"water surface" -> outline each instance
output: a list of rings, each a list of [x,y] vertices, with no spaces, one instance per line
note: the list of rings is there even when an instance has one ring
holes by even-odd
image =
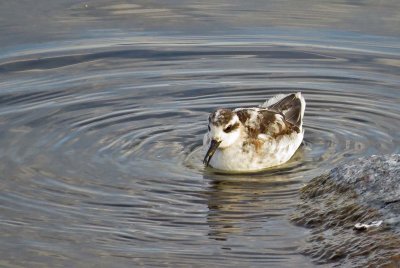
[[[399,3],[382,0],[379,5],[365,1],[359,4],[348,1],[329,3],[306,1],[296,9],[291,1],[277,2],[252,1],[244,3],[214,2],[144,2],[126,3],[103,1],[83,2],[65,1],[44,1],[36,6],[14,1],[0,4],[0,25],[2,50],[0,54],[0,228],[1,265],[23,267],[83,266],[87,264],[119,267],[130,266],[193,266],[311,267],[312,260],[298,253],[310,231],[293,225],[289,219],[298,201],[298,190],[312,178],[339,163],[365,155],[399,152],[400,76],[399,18],[394,11]],[[274,94],[302,91],[307,102],[304,143],[290,162],[281,167],[254,174],[226,175],[203,169],[201,143],[206,128],[208,113],[219,107],[247,107],[259,105]],[[26,17],[22,7],[32,10]]]

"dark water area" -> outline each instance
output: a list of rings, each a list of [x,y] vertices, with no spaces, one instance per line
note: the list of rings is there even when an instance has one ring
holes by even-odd
[[[395,1],[154,1],[1,1],[0,7],[0,266],[9,267],[160,267],[311,267],[317,264],[299,250],[311,231],[289,221],[299,199],[299,190],[311,179],[338,164],[362,156],[400,152],[400,2]],[[218,107],[246,107],[259,105],[274,94],[302,91],[307,102],[304,143],[290,162],[280,167],[253,174],[226,175],[203,168],[202,138],[207,128],[207,114]]]

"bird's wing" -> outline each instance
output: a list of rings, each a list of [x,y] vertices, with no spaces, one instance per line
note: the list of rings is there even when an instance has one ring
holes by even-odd
[[[251,108],[249,109],[242,109],[235,111],[237,114],[240,120],[245,127],[247,132],[250,138],[258,138],[262,135],[266,136],[277,137],[277,136],[290,134],[294,132],[300,132],[299,128],[290,122],[286,120],[284,114],[273,111],[267,109],[259,108]]]
[[[286,121],[296,126],[301,130],[302,126],[302,122],[304,115],[305,105],[305,101],[300,92],[296,92],[298,93],[294,93],[286,95],[281,94],[276,96],[272,98],[261,106],[271,111],[274,111],[283,115],[285,120]]]

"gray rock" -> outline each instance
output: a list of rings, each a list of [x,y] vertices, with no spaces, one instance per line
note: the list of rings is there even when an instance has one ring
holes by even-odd
[[[310,235],[302,249],[303,253],[312,257],[316,263],[325,264],[329,263],[333,266],[358,267],[400,266],[400,155],[372,156],[358,159],[334,168],[329,172],[311,180],[301,191],[301,199],[297,208],[291,217],[294,223],[311,228]],[[352,230],[356,223],[370,223],[375,221],[383,221],[383,224],[376,228],[366,228],[363,232]]]
[[[400,232],[400,228],[397,226],[400,221],[400,154],[392,154],[394,155],[372,156],[358,159],[333,169],[329,174],[330,179],[343,186],[351,188],[357,193],[360,203],[369,206],[379,209],[382,215],[382,220],[387,223],[393,224],[395,232]]]

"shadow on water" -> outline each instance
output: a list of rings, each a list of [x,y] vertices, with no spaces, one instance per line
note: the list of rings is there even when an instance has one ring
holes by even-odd
[[[93,53],[80,53],[75,55],[47,57],[43,58],[17,61],[8,63],[0,64],[0,72],[4,73],[9,72],[33,70],[42,70],[59,68],[98,60],[114,59],[118,60],[137,59],[145,59],[149,61],[153,60],[158,61],[174,61],[195,59],[199,57],[210,57],[214,56],[223,57],[258,56],[256,57],[275,59],[300,59],[304,58],[309,59],[324,59],[325,56],[311,53],[290,51],[269,51],[261,50],[257,51],[235,50],[228,51],[224,50],[218,51],[193,51],[171,50],[165,51],[147,50],[141,49],[143,50],[126,50],[108,51]]]
[[[208,217],[208,223],[210,227],[209,238],[220,240],[226,240],[232,236],[241,236],[245,237],[253,232],[258,232],[262,233],[266,223],[278,216],[285,217],[285,209],[289,211],[291,203],[287,201],[291,195],[294,199],[296,191],[289,185],[299,183],[292,180],[284,181],[280,180],[276,181],[276,177],[269,177],[249,180],[245,177],[231,179],[219,180],[205,176],[206,180],[212,180],[209,192],[208,206],[209,210]],[[272,233],[265,229],[264,235],[267,236]],[[287,202],[278,203],[283,200]]]
[[[288,267],[297,263],[308,263],[297,255],[301,240],[307,232],[293,226],[289,231],[287,223],[281,220],[287,218],[297,199],[297,190],[302,180],[289,175],[287,171],[292,169],[288,167],[286,171],[275,169],[256,174],[219,174],[210,170],[205,172],[203,179],[209,184],[205,192],[208,210],[207,215],[208,237],[219,244],[222,251],[228,256],[236,258],[251,258],[256,259],[261,263],[274,263],[285,262]],[[285,239],[281,240],[283,234],[293,241],[289,245]],[[243,247],[244,242],[247,246]]]

